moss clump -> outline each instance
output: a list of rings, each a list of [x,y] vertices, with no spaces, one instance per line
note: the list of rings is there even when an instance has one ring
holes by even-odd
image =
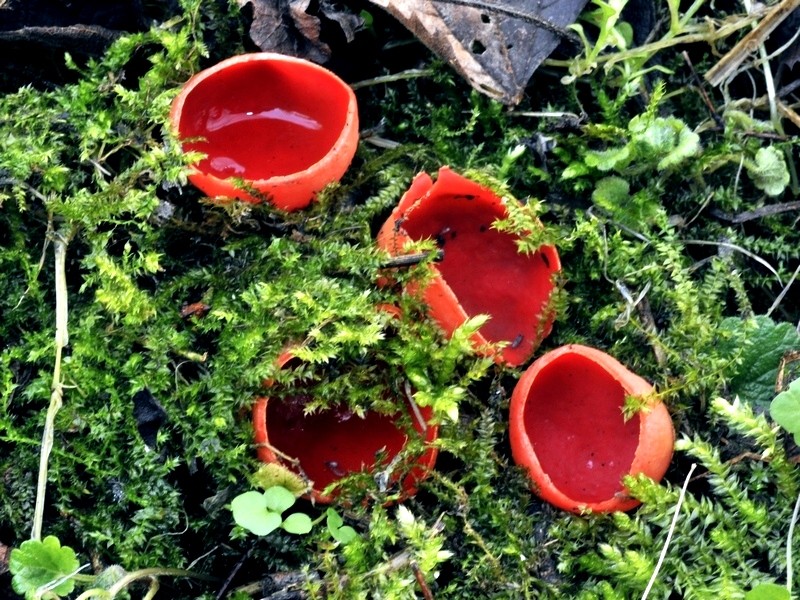
[[[65,403],[56,416],[43,528],[99,571],[103,566],[188,568],[223,579],[238,568],[234,588],[286,570],[310,598],[412,598],[424,584],[442,598],[622,598],[639,596],[654,570],[689,462],[699,463],[654,593],[692,598],[741,597],[758,582],[786,580],[785,537],[799,479],[784,440],[765,417],[729,397],[729,382],[741,383],[749,316],[769,311],[777,321],[798,322],[796,290],[772,306],[796,269],[798,237],[792,212],[757,212],[785,189],[795,140],[762,135],[772,124],[729,109],[724,131],[711,128],[678,70],[651,87],[638,71],[586,72],[564,88],[543,69],[523,106],[513,112],[468,90],[442,65],[431,61],[432,77],[359,90],[369,128],[384,122],[382,136],[401,145],[389,151],[363,143],[349,174],[306,211],[286,215],[262,206],[209,204],[184,179],[187,161],[165,127],[170,101],[192,72],[243,49],[236,7],[184,0],[180,18],[119,40],[102,59],[81,67],[78,81],[45,92],[26,88],[0,98],[0,263],[6,284],[0,302],[0,467],[6,491],[0,498],[1,541],[15,547],[28,537],[34,510],[39,451],[53,372],[56,284],[51,251],[56,237],[66,246],[69,343],[60,362]],[[671,410],[682,441],[664,484],[629,482],[645,505],[632,515],[564,515],[538,501],[509,457],[506,402],[519,374],[473,355],[468,328],[446,341],[413,299],[375,283],[387,258],[374,248],[373,235],[419,169],[434,172],[444,163],[501,187],[527,203],[504,227],[523,228],[536,217],[546,225],[528,241],[555,240],[565,269],[557,323],[540,352],[571,342],[600,347],[652,382]],[[379,488],[369,475],[345,485],[345,492],[368,489],[372,504],[353,503],[342,513],[361,537],[342,547],[321,527],[301,539],[279,532],[262,539],[248,538],[234,526],[227,503],[249,487],[256,464],[248,413],[266,378],[288,385],[301,379],[313,394],[315,411],[345,401],[352,410],[396,411],[392,393],[412,382],[420,403],[432,406],[441,425],[439,467],[403,509],[384,506],[399,490]],[[150,446],[142,439],[133,415],[133,396],[146,388],[168,415]],[[221,584],[171,582],[170,597],[213,597]],[[274,360],[287,344],[295,344],[304,367],[280,371]],[[399,282],[427,276],[424,263],[397,274]],[[546,108],[563,118],[534,120],[524,114]],[[375,308],[384,302],[401,306],[400,320]]]

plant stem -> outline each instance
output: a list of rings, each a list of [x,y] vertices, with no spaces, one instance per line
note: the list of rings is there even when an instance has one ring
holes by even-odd
[[[55,418],[63,403],[63,385],[61,379],[61,363],[63,347],[68,344],[68,302],[66,280],[66,254],[68,239],[57,233],[54,238],[55,274],[56,308],[55,357],[50,404],[47,411],[40,454],[40,462],[37,486],[37,491],[31,539],[41,540],[46,491],[49,457],[53,447],[54,437],[54,424]]]
[[[218,578],[187,570],[171,568],[146,568],[128,573],[109,588],[108,592],[111,598],[113,598],[130,584],[139,579],[148,578],[154,578],[160,576],[168,576],[187,577],[209,581],[218,581]]]
[[[681,490],[672,520],[668,532],[666,540],[662,549],[657,563],[653,573],[643,593],[641,600],[646,600],[657,578],[657,576],[665,559],[668,548],[675,529],[680,512],[691,477],[697,465],[693,463],[688,472]]]
[[[795,525],[798,517],[798,512],[800,512],[800,496],[799,494],[794,507],[787,537],[786,559],[787,563],[787,578],[786,585],[790,595],[792,590],[793,580],[792,553],[792,543]]]

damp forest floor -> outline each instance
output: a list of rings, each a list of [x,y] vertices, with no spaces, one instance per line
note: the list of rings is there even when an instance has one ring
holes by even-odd
[[[476,92],[380,9],[366,3],[348,2],[347,10],[366,19],[350,44],[333,43],[330,67],[357,89],[362,139],[345,178],[306,210],[285,214],[261,205],[209,202],[186,179],[187,164],[166,124],[171,100],[190,75],[229,56],[253,50],[237,3],[182,0],[140,32],[122,36],[98,57],[57,57],[64,66],[0,97],[0,597],[83,598],[633,598],[788,598],[800,564],[791,534],[800,484],[792,418],[772,419],[771,402],[781,389],[792,406],[800,345],[800,267],[797,24],[753,45],[730,78],[714,86],[702,78],[761,19],[748,16],[748,2],[636,3],[653,14],[648,27],[621,10],[625,1],[589,2],[579,23],[583,47],[560,48],[536,71],[520,105],[509,108]],[[641,507],[627,513],[570,515],[538,499],[511,457],[508,435],[508,400],[524,368],[502,367],[474,354],[467,330],[445,340],[414,300],[376,282],[386,259],[373,238],[417,172],[435,173],[445,165],[521,202],[517,226],[541,219],[540,239],[556,244],[562,264],[554,328],[533,357],[570,342],[600,348],[652,383],[675,423],[676,451],[663,481],[627,480]],[[231,500],[262,485],[249,412],[266,379],[287,385],[300,379],[313,388],[316,409],[344,402],[353,410],[394,411],[390,390],[412,379],[419,403],[431,406],[440,428],[438,466],[415,496],[398,505],[394,486],[366,474],[346,483],[333,512],[300,498],[292,508],[315,521],[310,533],[251,534],[233,521]],[[291,342],[303,344],[303,368],[279,372],[274,359]],[[396,274],[400,282],[426,278],[425,261]],[[403,306],[399,320],[374,308],[383,302]]]

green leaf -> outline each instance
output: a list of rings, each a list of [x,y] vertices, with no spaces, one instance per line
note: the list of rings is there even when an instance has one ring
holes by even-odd
[[[344,522],[342,518],[335,509],[329,508],[326,512],[327,517],[326,522],[327,527],[332,536],[335,540],[343,545],[345,545],[353,541],[358,535],[354,528],[344,525]]]
[[[339,528],[343,526],[344,522],[342,518],[335,509],[331,507],[327,509],[326,514],[326,524],[329,529],[334,529]]]
[[[284,520],[281,527],[286,531],[293,534],[300,535],[306,534],[311,531],[313,524],[309,516],[303,513],[293,513]]]
[[[242,527],[257,535],[267,535],[282,525],[281,513],[268,510],[266,495],[255,491],[248,491],[234,498],[231,504],[231,508],[235,522]]]
[[[690,129],[682,122],[676,119],[672,119],[680,125],[677,129],[677,134],[674,147],[660,160],[657,166],[660,169],[665,169],[677,166],[689,158],[698,155],[701,149],[699,135]]]
[[[794,436],[796,442],[800,444],[800,378],[790,384],[787,389],[776,396],[773,400],[770,406],[770,413],[773,419],[782,427]]]
[[[611,212],[616,212],[618,208],[630,201],[630,187],[627,181],[619,177],[607,177],[598,181],[595,189],[592,195],[592,199],[598,206]]]
[[[584,159],[586,164],[591,167],[594,167],[601,171],[606,171],[624,168],[628,163],[630,159],[630,146],[628,145],[622,147],[609,149],[601,151],[588,151]]]
[[[786,587],[772,583],[761,583],[745,594],[745,600],[790,600],[791,596]]]
[[[10,554],[9,569],[13,576],[12,587],[19,594],[24,594],[26,598],[36,598],[38,589],[70,575],[78,570],[79,564],[74,551],[68,546],[61,546],[60,541],[55,536],[48,536],[42,540],[29,540],[22,543],[19,548],[13,549]],[[75,583],[71,577],[51,589],[54,593],[60,595],[68,595],[73,591]]]
[[[337,541],[343,545],[347,545],[359,536],[355,529],[349,526],[343,526],[334,530],[330,530],[333,537]]]
[[[266,501],[266,507],[280,514],[292,506],[293,506],[296,500],[296,496],[289,490],[281,486],[273,486],[265,491],[263,495]]]
[[[788,169],[782,152],[773,146],[760,148],[756,154],[754,162],[745,161],[746,168],[755,186],[771,196],[781,195],[790,181]]]
[[[733,357],[738,357],[739,362],[729,380],[729,389],[731,394],[753,405],[766,408],[774,397],[776,380],[782,357],[788,351],[800,348],[800,335],[791,323],[776,323],[766,316],[758,316],[751,320],[745,320],[733,317],[722,320],[721,329],[732,335],[730,341],[721,345],[721,349]]]

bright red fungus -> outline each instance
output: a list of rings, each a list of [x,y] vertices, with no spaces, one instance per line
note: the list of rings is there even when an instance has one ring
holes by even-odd
[[[324,488],[350,474],[365,471],[374,472],[387,467],[408,442],[409,435],[418,434],[428,443],[436,439],[438,432],[437,426],[427,424],[431,414],[430,409],[419,409],[419,418],[412,409],[406,414],[389,415],[368,411],[362,418],[342,406],[305,415],[305,407],[311,398],[300,389],[297,394],[278,399],[258,398],[254,407],[253,420],[259,459],[265,462],[278,462],[296,471],[297,466],[285,458],[290,457],[299,464],[301,471],[314,483],[310,495],[316,502],[329,503],[334,497],[322,495]],[[430,446],[414,463],[401,485],[404,497],[415,493],[417,481],[425,477],[435,462],[437,450]],[[278,362],[285,368],[290,367],[293,359],[287,352]],[[403,465],[395,465],[395,471],[402,472],[407,468]],[[409,421],[413,427],[406,430],[405,423]]]
[[[196,151],[207,155],[191,171],[189,180],[211,197],[225,196],[258,203],[258,198],[237,187],[232,178],[239,178],[270,199],[274,205],[285,210],[294,210],[306,206],[325,185],[338,180],[345,172],[355,152],[358,138],[358,118],[355,97],[351,89],[329,70],[304,60],[272,53],[256,53],[233,57],[195,75],[184,87],[173,103],[171,120],[185,151]]]
[[[523,375],[513,393],[510,411],[510,434],[513,457],[517,463],[527,468],[536,492],[544,499],[564,509],[579,512],[586,509],[602,512],[633,509],[639,502],[627,496],[622,480],[626,475],[642,473],[657,480],[663,476],[671,459],[674,441],[672,422],[664,405],[655,401],[626,421],[623,412],[626,397],[647,398],[653,394],[653,386],[628,370],[612,357],[598,350],[578,345],[569,345],[549,352],[533,363]]]
[[[504,200],[488,189],[443,167],[435,184],[427,174],[419,174],[378,234],[378,244],[393,255],[404,254],[407,242],[432,238],[443,251],[443,259],[433,264],[436,275],[422,293],[431,315],[447,333],[451,333],[469,318],[481,314],[488,314],[491,318],[480,330],[475,342],[480,346],[490,342],[507,344],[497,358],[511,365],[519,365],[529,358],[544,337],[549,334],[554,316],[547,306],[554,288],[554,274],[560,270],[559,257],[554,247],[545,245],[532,255],[518,252],[517,236],[493,229],[493,223],[508,216]]]

